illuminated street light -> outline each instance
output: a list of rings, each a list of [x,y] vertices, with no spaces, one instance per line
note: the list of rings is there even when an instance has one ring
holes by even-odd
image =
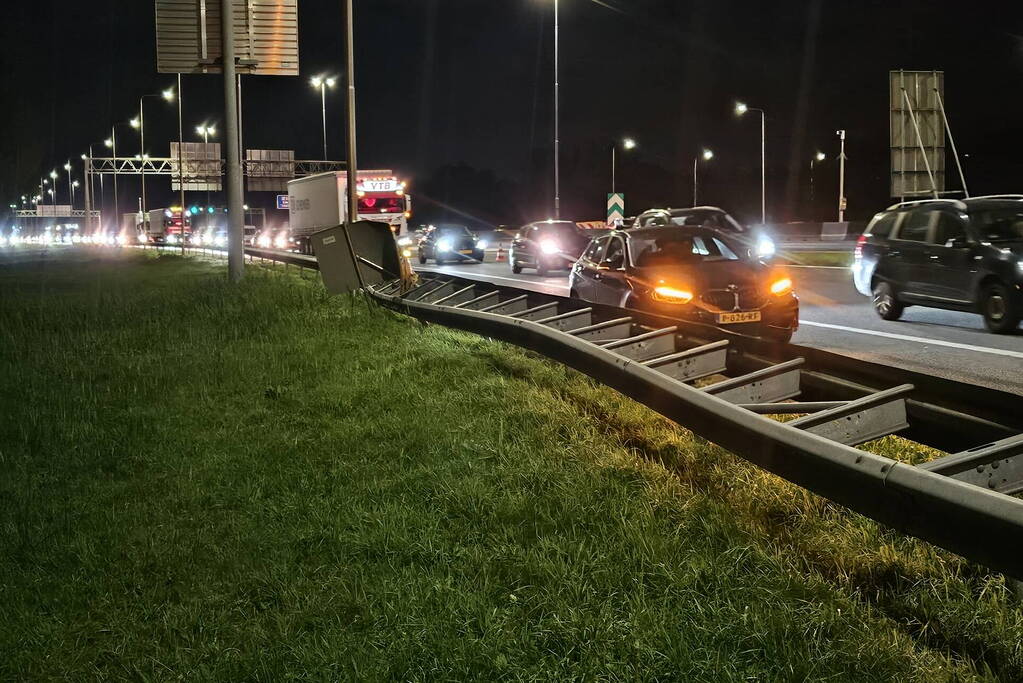
[[[336,81],[335,77],[321,76],[317,76],[312,78],[310,82],[312,86],[320,90],[321,98],[322,123],[323,155],[325,162],[328,158],[327,139],[326,121],[327,123],[326,112],[326,89],[335,87]]]
[[[162,91],[161,95],[165,101],[170,102],[174,101],[175,97],[175,93],[173,88],[169,88]]]
[[[699,156],[694,159],[693,188],[694,186],[693,197],[693,204],[695,207],[698,203],[698,166],[700,160],[709,161],[715,156],[712,150],[704,148]]]
[[[616,161],[617,143],[613,142],[611,146],[611,176],[611,190],[612,194],[616,194]],[[624,138],[621,143],[623,149],[628,151],[636,148],[637,144],[633,138]]]
[[[208,137],[216,135],[216,128],[211,125],[204,124],[196,126],[196,131],[198,134],[203,136],[204,143],[203,158],[209,158],[208,150]],[[207,184],[207,199],[206,206],[209,207],[211,203],[211,196],[208,181]],[[210,227],[208,211],[205,215],[205,217],[207,231]]]
[[[141,123],[139,117],[132,118],[129,122],[132,128],[139,129],[141,125]]]
[[[734,110],[737,116],[741,117],[751,111],[759,113],[761,118],[761,223],[766,225],[766,115],[763,109],[752,108],[741,102],[737,102]]]

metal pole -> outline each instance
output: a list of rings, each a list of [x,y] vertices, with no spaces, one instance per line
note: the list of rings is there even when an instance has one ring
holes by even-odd
[[[116,143],[116,125],[111,125],[111,147],[114,160],[114,174],[113,178],[114,190],[114,210],[115,230],[121,221],[119,204],[118,187],[118,179],[119,171],[117,158]]]
[[[612,143],[611,150],[611,157],[612,163],[611,162],[612,179],[612,194],[615,194],[616,176],[616,145]]]
[[[965,175],[947,117],[942,98],[938,89],[934,87],[934,92],[941,112],[946,131],[950,141],[954,157],[955,158],[965,197],[968,198],[970,197],[966,182]]]
[[[92,234],[92,203],[90,195],[91,185],[91,177],[92,173],[91,164],[92,159],[91,156],[92,151],[90,145],[90,151],[89,155],[85,161],[84,168],[84,195],[85,217],[85,233]]]
[[[560,35],[559,0],[554,0],[555,22],[554,27],[554,159],[555,191],[554,206],[555,218],[561,219],[560,206],[560,92],[559,79]]]
[[[762,155],[761,183],[762,225],[766,225],[766,112],[761,109],[762,135],[761,147]]]
[[[185,256],[185,218],[186,214],[185,203],[185,191],[184,186],[185,182],[183,160],[183,102],[182,79],[181,74],[177,73],[178,130],[179,134],[178,163],[179,188],[180,204],[180,231],[181,255]]]
[[[323,149],[323,159],[325,160],[329,159],[328,155],[327,136],[327,119],[325,98],[326,90],[326,83],[324,79],[320,86],[321,92],[322,129]]]
[[[347,123],[347,196],[348,204],[347,219],[343,227],[346,242],[361,288],[366,288],[360,265],[348,229],[348,224],[358,220],[357,171],[356,105],[356,95],[354,65],[354,17],[353,0],[345,0],[346,44]]]
[[[840,177],[838,222],[844,222],[844,218],[846,201],[844,189],[845,181],[845,164],[846,160],[845,149],[846,130],[837,131],[841,141],[840,162]]]
[[[243,110],[242,87],[242,74],[237,74],[237,81],[238,109],[238,142],[240,158],[242,159],[242,172],[241,176],[242,190],[242,202],[244,207],[244,198],[246,174],[245,155],[245,150],[243,132]],[[244,213],[242,223],[244,227]]]
[[[69,159],[67,165],[67,171],[69,190],[69,195],[71,210],[75,209],[74,208],[74,189],[72,183],[71,164]]]
[[[204,220],[206,231],[210,233],[210,215],[209,210],[211,201],[210,178],[206,178],[207,194],[207,200],[204,212],[205,216],[205,220]],[[208,160],[209,156],[208,145],[208,126],[204,125],[204,158]]]
[[[141,208],[143,229],[147,236],[150,232],[149,219],[146,200],[145,171],[145,160],[146,154],[144,140],[144,97],[140,97],[139,111],[140,115],[140,141],[141,149],[140,153],[141,179]]]
[[[697,206],[698,186],[698,165],[699,157],[697,156],[694,160],[693,183],[693,207]]]
[[[810,218],[813,219],[815,213],[814,208],[814,201],[815,197],[814,192],[814,180],[815,158],[811,158],[810,165]]]
[[[232,0],[221,0],[221,16],[223,67],[223,81],[225,105],[226,145],[226,175],[229,231],[228,235],[229,279],[234,282],[240,281],[244,275],[243,220],[242,182],[238,124],[238,105],[236,83],[235,49],[233,28],[234,18],[234,9]]]

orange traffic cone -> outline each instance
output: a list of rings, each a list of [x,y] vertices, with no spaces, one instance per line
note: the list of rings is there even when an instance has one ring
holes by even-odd
[[[502,262],[506,261],[506,257],[503,248],[499,247],[497,252],[496,261],[498,262]]]

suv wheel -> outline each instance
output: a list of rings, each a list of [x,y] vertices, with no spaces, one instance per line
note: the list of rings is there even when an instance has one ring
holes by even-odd
[[[548,277],[548,269],[547,264],[545,264],[541,257],[537,259],[536,267],[537,275],[541,277]]]
[[[882,319],[890,321],[898,320],[901,316],[904,310],[904,306],[897,301],[894,291],[888,283],[884,282],[878,282],[873,289],[873,305],[876,312]]]
[[[985,325],[992,332],[1002,334],[1010,333],[1018,327],[1020,320],[1020,312],[1018,304],[1011,290],[999,281],[986,286],[983,291],[981,304]]]
[[[512,264],[511,269],[514,275],[515,274],[521,274],[522,270],[522,266],[517,262],[513,261]]]

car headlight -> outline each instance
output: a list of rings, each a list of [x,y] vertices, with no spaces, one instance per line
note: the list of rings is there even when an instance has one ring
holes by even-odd
[[[169,244],[175,244],[177,243],[177,239],[176,235],[170,234],[171,235],[167,235],[166,240]]]
[[[442,239],[437,242],[437,250],[444,252],[451,251],[453,247],[451,240],[447,239]]]
[[[776,252],[776,246],[773,240],[766,236],[762,236],[758,239],[757,246],[757,255],[761,258],[770,258],[774,256]]]
[[[770,292],[776,296],[780,296],[791,292],[793,284],[790,278],[784,277],[786,278],[781,278],[773,282],[770,286]]]
[[[689,291],[673,287],[661,285],[656,287],[653,291],[653,298],[658,301],[666,303],[679,304],[688,304],[694,297],[693,293]]]
[[[479,249],[486,249],[489,243],[485,240],[478,240],[475,246]]]
[[[557,242],[553,240],[543,240],[540,245],[541,249],[544,254],[552,255],[560,252],[560,248]]]

